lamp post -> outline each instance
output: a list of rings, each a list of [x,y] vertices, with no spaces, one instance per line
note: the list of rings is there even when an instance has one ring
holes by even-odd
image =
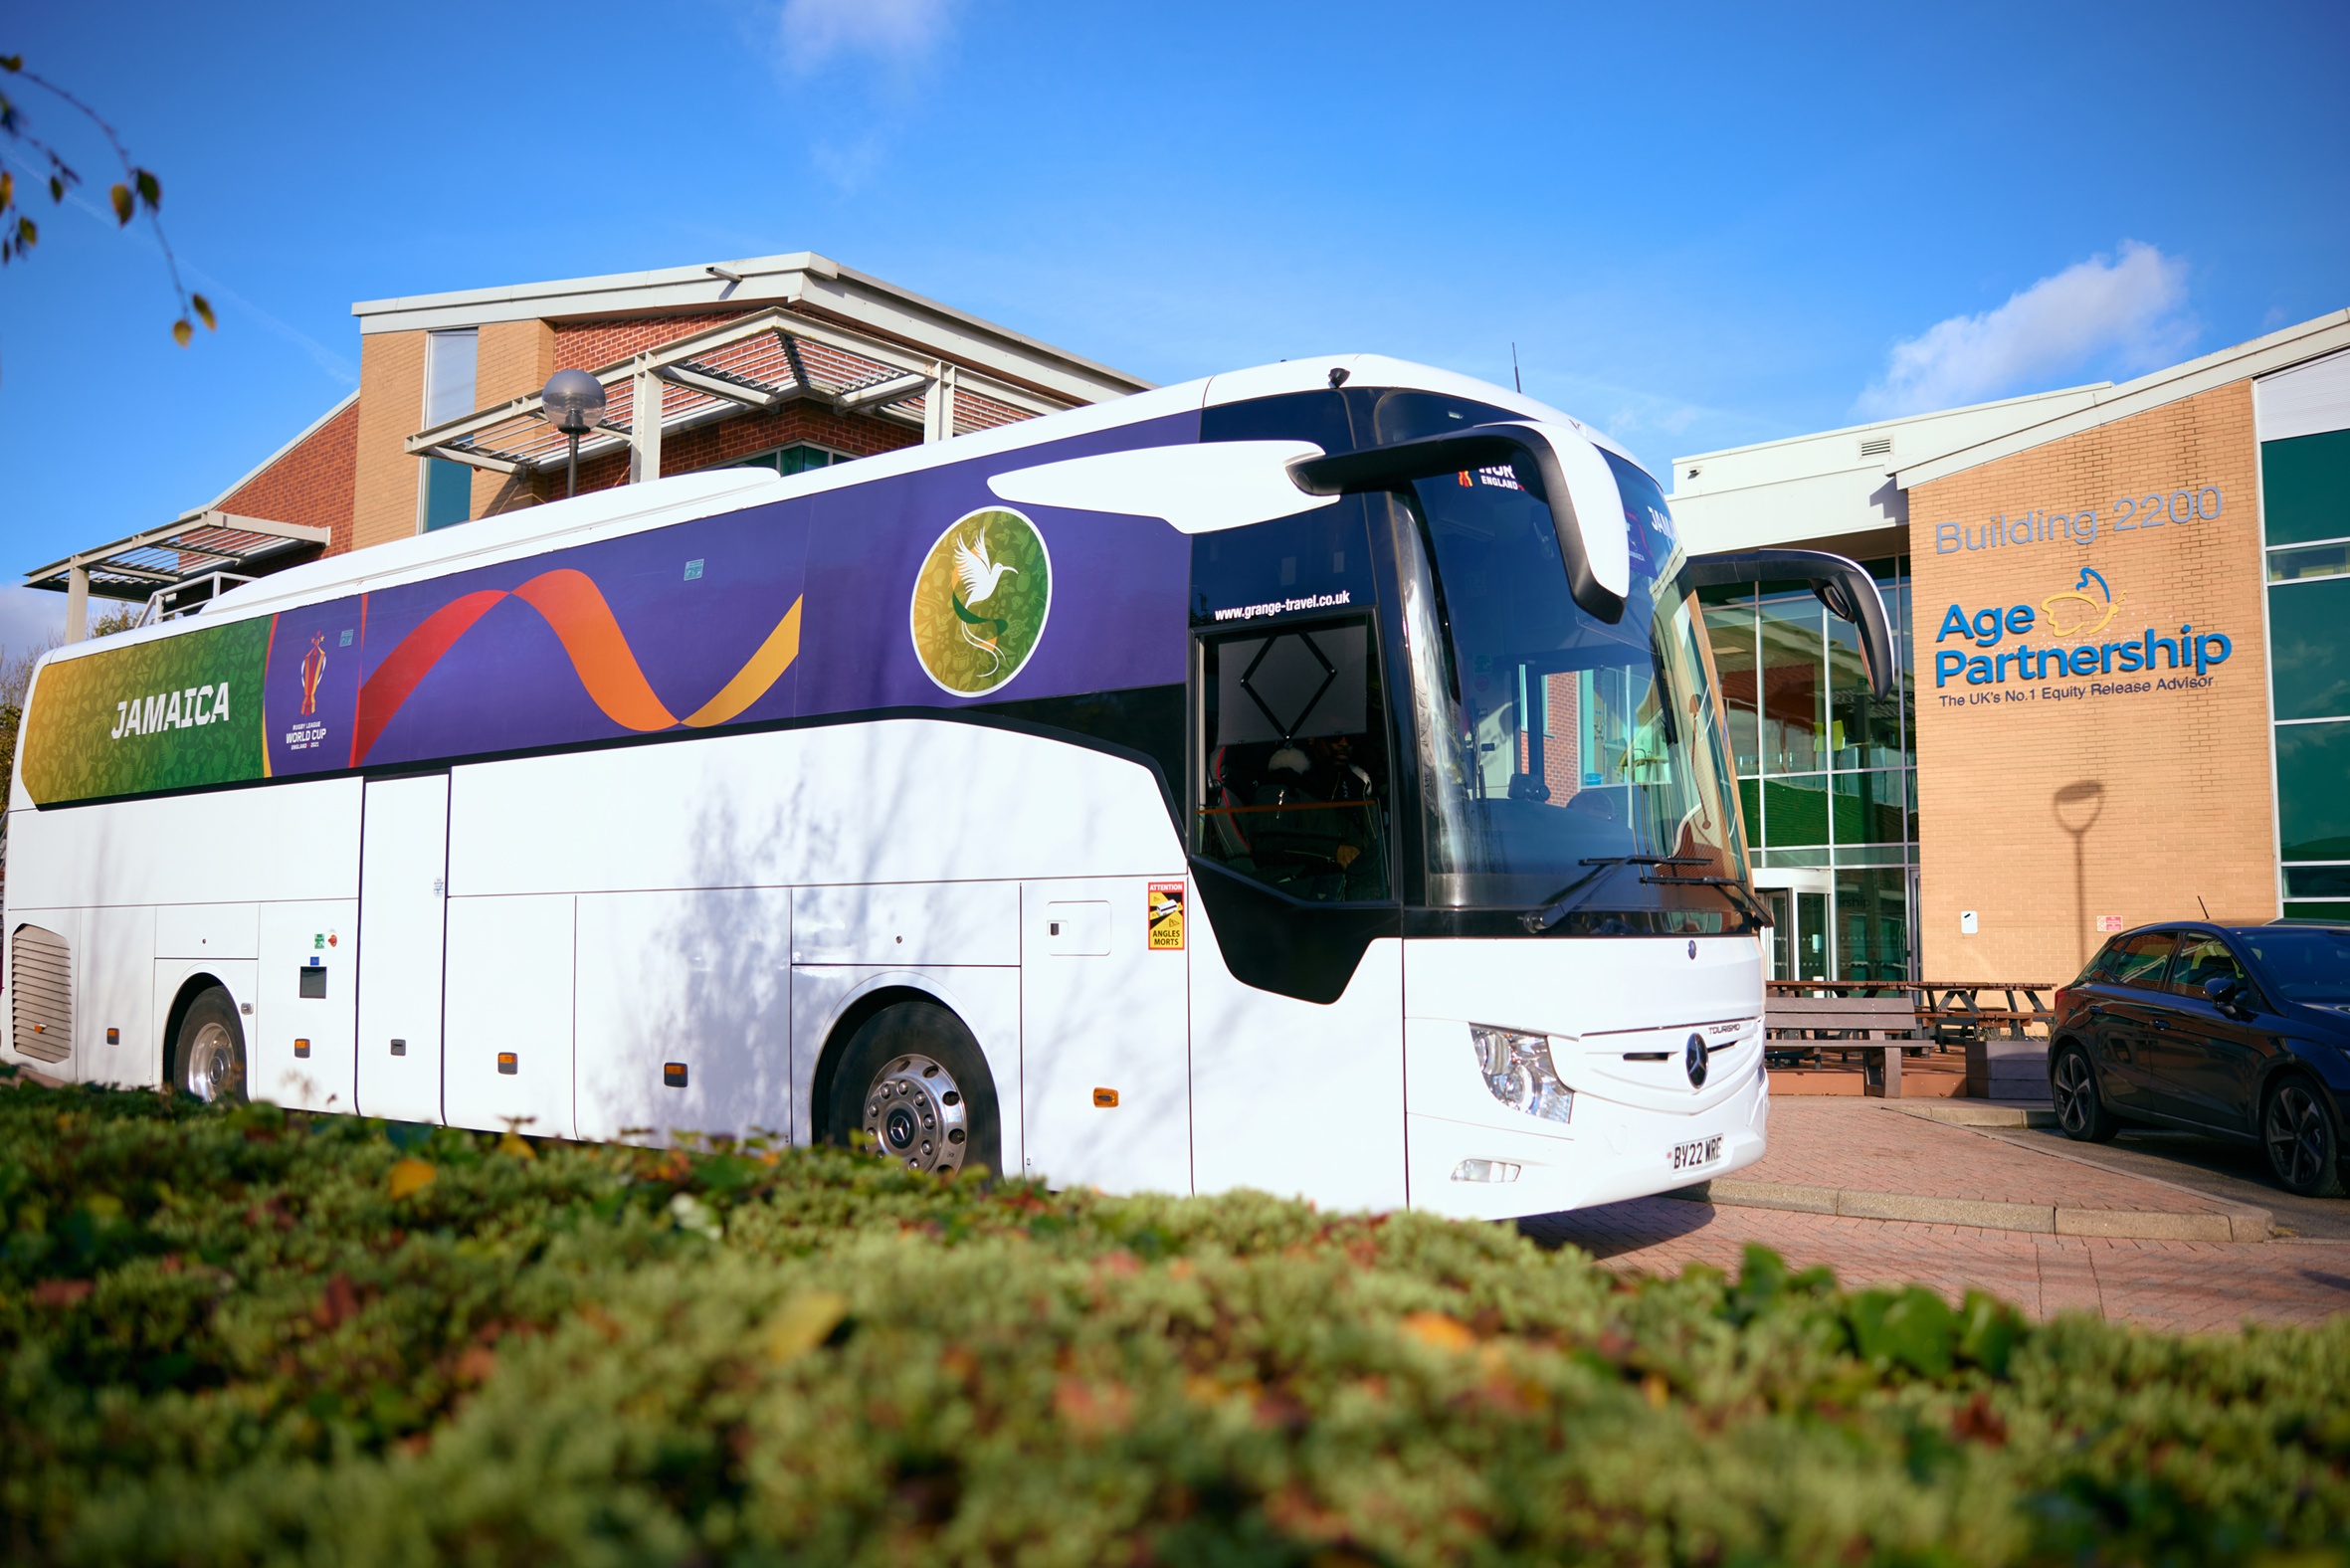
[[[594,377],[579,369],[564,369],[553,374],[542,391],[542,416],[551,427],[569,438],[567,499],[576,493],[577,456],[580,437],[590,434],[607,407],[607,391]]]

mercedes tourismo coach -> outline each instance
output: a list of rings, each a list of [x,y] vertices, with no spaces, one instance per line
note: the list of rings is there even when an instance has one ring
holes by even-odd
[[[729,470],[614,490],[303,565],[232,590],[189,618],[57,651],[37,670],[12,785],[7,887],[9,1059],[70,1078],[268,1098],[290,1106],[597,1140],[673,1128],[845,1140],[863,1127],[914,1168],[985,1166],[1117,1191],[1261,1188],[1343,1204],[1502,1218],[1652,1193],[1753,1162],[1765,1147],[1760,927],[1695,588],[1708,581],[1803,578],[1862,631],[1876,681],[1890,679],[1883,610],[1865,573],[1830,555],[1686,556],[1656,482],[1603,436],[1523,396],[1436,370],[1362,356],[1268,366],[796,476]]]

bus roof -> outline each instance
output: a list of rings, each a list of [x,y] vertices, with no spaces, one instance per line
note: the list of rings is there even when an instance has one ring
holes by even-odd
[[[306,563],[231,589],[182,619],[61,648],[44,657],[43,665],[334,598],[539,553],[558,540],[567,544],[650,529],[787,498],[870,483],[939,465],[971,461],[1204,407],[1328,387],[1334,370],[1344,370],[1346,386],[1421,389],[1473,399],[1534,419],[1564,424],[1637,466],[1638,460],[1600,430],[1519,393],[1455,372],[1380,355],[1344,354],[1297,358],[1186,382],[788,477],[757,469],[721,470],[625,485],[560,501],[547,502]]]

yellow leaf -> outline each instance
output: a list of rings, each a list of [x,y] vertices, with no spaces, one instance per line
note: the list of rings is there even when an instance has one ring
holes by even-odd
[[[500,1136],[496,1146],[498,1152],[522,1159],[535,1159],[535,1151],[529,1142],[511,1129]]]
[[[171,333],[176,344],[182,347],[187,346],[192,338],[193,329],[191,324],[184,316],[173,323]]]
[[[764,1347],[769,1360],[779,1365],[791,1361],[822,1344],[839,1325],[849,1310],[846,1296],[831,1290],[803,1291],[786,1304],[767,1325]]]
[[[110,203],[120,225],[129,223],[134,211],[132,196],[127,186],[117,183],[110,187],[109,193]]]
[[[1434,1348],[1456,1352],[1468,1349],[1475,1343],[1475,1335],[1468,1325],[1445,1313],[1425,1310],[1406,1314],[1398,1324],[1406,1335]]]
[[[389,1180],[389,1195],[396,1200],[410,1196],[433,1183],[437,1176],[437,1169],[431,1163],[413,1158],[403,1158],[391,1168]]]

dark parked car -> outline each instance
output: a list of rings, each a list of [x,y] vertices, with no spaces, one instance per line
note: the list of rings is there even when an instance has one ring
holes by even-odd
[[[2280,1184],[2304,1196],[2343,1196],[2343,1129],[2350,1120],[2350,926],[2276,923],[2253,926],[2172,922],[2145,926],[2110,938],[2079,978],[2056,994],[2050,1055],[2051,1093],[2064,1132],[2074,1139],[2101,1143],[2132,1123],[2185,1128],[2262,1144]]]

